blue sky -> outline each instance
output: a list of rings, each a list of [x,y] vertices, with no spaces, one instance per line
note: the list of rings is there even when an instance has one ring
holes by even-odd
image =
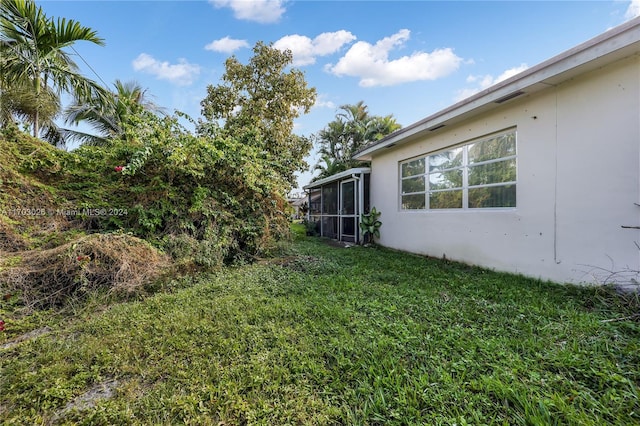
[[[263,41],[293,52],[295,65],[305,72],[308,83],[317,89],[319,99],[311,112],[296,121],[296,132],[305,135],[315,134],[334,118],[339,106],[364,101],[373,115],[392,115],[405,127],[509,76],[543,61],[640,14],[640,1],[376,1],[238,0],[182,1],[46,1],[38,2],[48,16],[73,19],[96,30],[107,44],[103,47],[81,42],[74,47],[81,57],[76,60],[87,75],[111,86],[115,79],[136,81],[146,88],[156,103],[170,111],[177,109],[197,118],[200,113],[200,101],[205,97],[207,85],[219,83],[227,56],[234,55],[242,62],[247,61],[256,42]],[[309,182],[311,173],[303,173],[298,180],[301,187]],[[317,160],[313,153],[308,160],[312,167]]]

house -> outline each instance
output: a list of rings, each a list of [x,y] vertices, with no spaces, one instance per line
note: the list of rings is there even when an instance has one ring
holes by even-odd
[[[369,196],[370,168],[353,168],[334,175],[311,183],[303,188],[308,194],[308,202],[309,206],[308,217],[309,221],[316,224],[316,229],[319,235],[341,241],[348,242],[360,242],[362,237],[359,227],[360,215],[369,211]]]
[[[306,210],[307,198],[299,194],[291,194],[287,199],[288,203],[291,207],[293,213],[291,217],[292,220],[296,220],[301,218]]]
[[[611,273],[640,271],[640,20],[636,18],[386,137],[363,148],[353,158],[371,162],[370,201],[382,214],[380,245],[402,250],[560,282],[601,283],[611,280],[629,279],[629,275]]]

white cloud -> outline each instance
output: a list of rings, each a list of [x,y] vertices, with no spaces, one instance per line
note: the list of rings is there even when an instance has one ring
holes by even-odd
[[[350,32],[345,30],[341,30],[334,32],[326,32],[319,35],[313,40],[315,50],[318,55],[322,56],[334,53],[340,49],[345,44],[355,40],[357,37]]]
[[[285,36],[275,42],[273,46],[280,50],[290,50],[293,55],[293,65],[300,66],[314,64],[317,56],[325,56],[336,52],[344,45],[356,39],[354,35],[348,31],[340,30],[341,31],[323,33],[312,39],[306,36],[296,34]]]
[[[637,17],[640,16],[640,0],[632,0],[629,5],[626,11],[625,15],[625,19],[629,20]]]
[[[247,40],[233,39],[228,36],[223,38],[218,40],[215,40],[205,46],[205,49],[217,52],[227,53],[231,53],[241,48],[245,48],[249,47]]]
[[[326,108],[333,109],[337,108],[336,104],[332,101],[317,101],[314,106],[317,107],[322,108]]]
[[[479,92],[480,90],[476,88],[467,88],[459,90],[458,90],[455,97],[454,98],[454,102],[458,102],[471,96]]]
[[[171,64],[166,61],[162,62],[145,53],[141,53],[132,63],[134,70],[139,71],[154,75],[159,79],[163,80],[167,80],[175,84],[183,86],[191,84],[200,72],[200,66],[188,63],[185,59],[179,59],[177,64]]]
[[[389,53],[395,48],[402,46],[410,37],[410,30],[404,29],[391,36],[378,41],[375,45],[362,41],[355,43],[339,61],[336,65],[329,64],[324,69],[338,76],[348,75],[360,78],[359,85],[363,87],[388,86],[409,82],[423,80],[434,80],[445,76],[457,70],[463,59],[454,54],[452,49],[448,48],[437,49],[430,53],[424,52],[415,52],[408,56],[390,60]]]
[[[505,71],[499,76],[495,80],[492,84],[495,84],[499,82],[503,81],[520,73],[528,69],[529,67],[526,63],[522,63],[522,64],[516,67],[511,68]]]
[[[316,98],[316,101],[314,105],[314,108],[325,108],[334,109],[336,108],[336,104],[332,101],[328,100],[326,100],[327,95],[321,94]]]
[[[529,68],[528,65],[524,63],[518,66],[508,69],[497,77],[494,77],[490,75],[478,76],[471,75],[466,78],[466,83],[477,83],[477,87],[461,89],[457,93],[455,97],[455,101],[460,101],[511,77],[524,71]]]
[[[284,4],[286,0],[209,0],[217,8],[229,7],[234,11],[234,15],[237,19],[253,21],[261,23],[271,23],[278,22],[280,18],[285,12]]]

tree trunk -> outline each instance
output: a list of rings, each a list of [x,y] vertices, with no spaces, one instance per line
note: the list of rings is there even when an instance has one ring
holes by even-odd
[[[36,106],[36,109],[33,122],[33,135],[36,139],[38,137],[39,131],[39,122],[38,124],[39,119],[39,115],[38,106]]]
[[[39,100],[41,86],[40,88],[41,81],[40,72],[38,69],[36,76],[35,83],[36,104],[36,108],[34,117],[33,122],[33,134],[34,138],[38,138],[39,134],[39,120],[40,98]],[[46,75],[45,77],[45,85],[46,83]]]

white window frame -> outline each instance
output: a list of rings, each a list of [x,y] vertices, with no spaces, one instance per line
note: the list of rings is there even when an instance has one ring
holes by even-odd
[[[398,168],[399,178],[399,185],[398,189],[399,197],[398,204],[400,212],[414,212],[427,211],[431,212],[450,211],[479,210],[513,210],[517,208],[518,168],[518,140],[516,128],[510,128],[467,141],[460,144],[447,147],[424,155],[401,161]],[[515,146],[516,154],[470,164],[468,156],[469,147],[474,144],[505,135],[514,133],[515,139]],[[468,195],[469,189],[509,186],[513,184],[516,188],[516,205],[507,207],[469,207],[469,199]],[[469,186],[469,169],[494,163],[515,160],[516,166],[516,175],[514,181],[475,185]],[[429,157],[458,148],[462,148],[462,165],[433,172],[429,172]],[[462,170],[462,187],[431,190],[429,176],[438,173],[450,171],[458,169]],[[440,208],[434,209],[430,208],[430,194],[436,193],[457,191],[462,190],[462,208]],[[424,195],[424,208],[415,209],[403,208],[403,197],[408,195]],[[403,181],[422,177],[424,184],[424,191],[402,193]],[[424,163],[424,169],[423,173],[402,177],[402,166],[422,159]]]

